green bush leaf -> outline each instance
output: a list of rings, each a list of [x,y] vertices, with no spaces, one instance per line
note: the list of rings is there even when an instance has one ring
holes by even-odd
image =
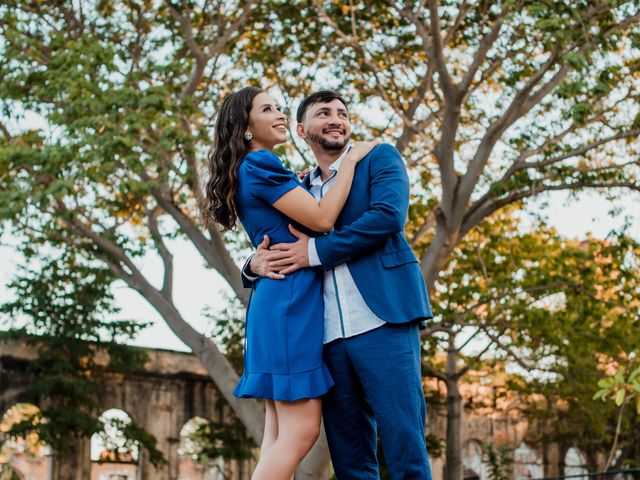
[[[602,398],[604,401],[605,394],[608,393],[609,389],[607,388],[603,388],[605,389],[601,389],[596,392],[593,397],[593,400],[596,400]]]

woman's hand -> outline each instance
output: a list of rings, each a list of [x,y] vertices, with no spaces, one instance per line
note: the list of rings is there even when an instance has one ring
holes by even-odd
[[[356,142],[347,155],[351,158],[357,163],[363,159],[374,147],[382,143],[380,139],[375,139],[377,140],[366,142]]]

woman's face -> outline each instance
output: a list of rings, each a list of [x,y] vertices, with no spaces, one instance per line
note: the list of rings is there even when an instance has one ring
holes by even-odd
[[[262,92],[255,97],[253,101],[249,117],[249,124],[247,129],[253,136],[252,142],[253,150],[266,149],[271,150],[277,145],[285,142],[287,138],[287,121],[286,117],[279,109],[274,99],[266,93]]]

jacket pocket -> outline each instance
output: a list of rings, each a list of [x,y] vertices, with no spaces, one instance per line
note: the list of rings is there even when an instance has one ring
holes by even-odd
[[[396,267],[413,262],[417,263],[417,260],[413,253],[411,249],[406,249],[382,255],[380,258],[382,263],[385,268],[392,268]]]

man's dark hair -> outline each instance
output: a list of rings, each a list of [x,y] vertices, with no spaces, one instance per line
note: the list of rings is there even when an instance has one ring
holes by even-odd
[[[297,109],[296,118],[298,123],[302,122],[304,115],[308,108],[317,103],[328,103],[336,99],[343,103],[346,109],[348,108],[346,100],[341,95],[334,91],[328,90],[323,90],[314,93],[304,98]]]

